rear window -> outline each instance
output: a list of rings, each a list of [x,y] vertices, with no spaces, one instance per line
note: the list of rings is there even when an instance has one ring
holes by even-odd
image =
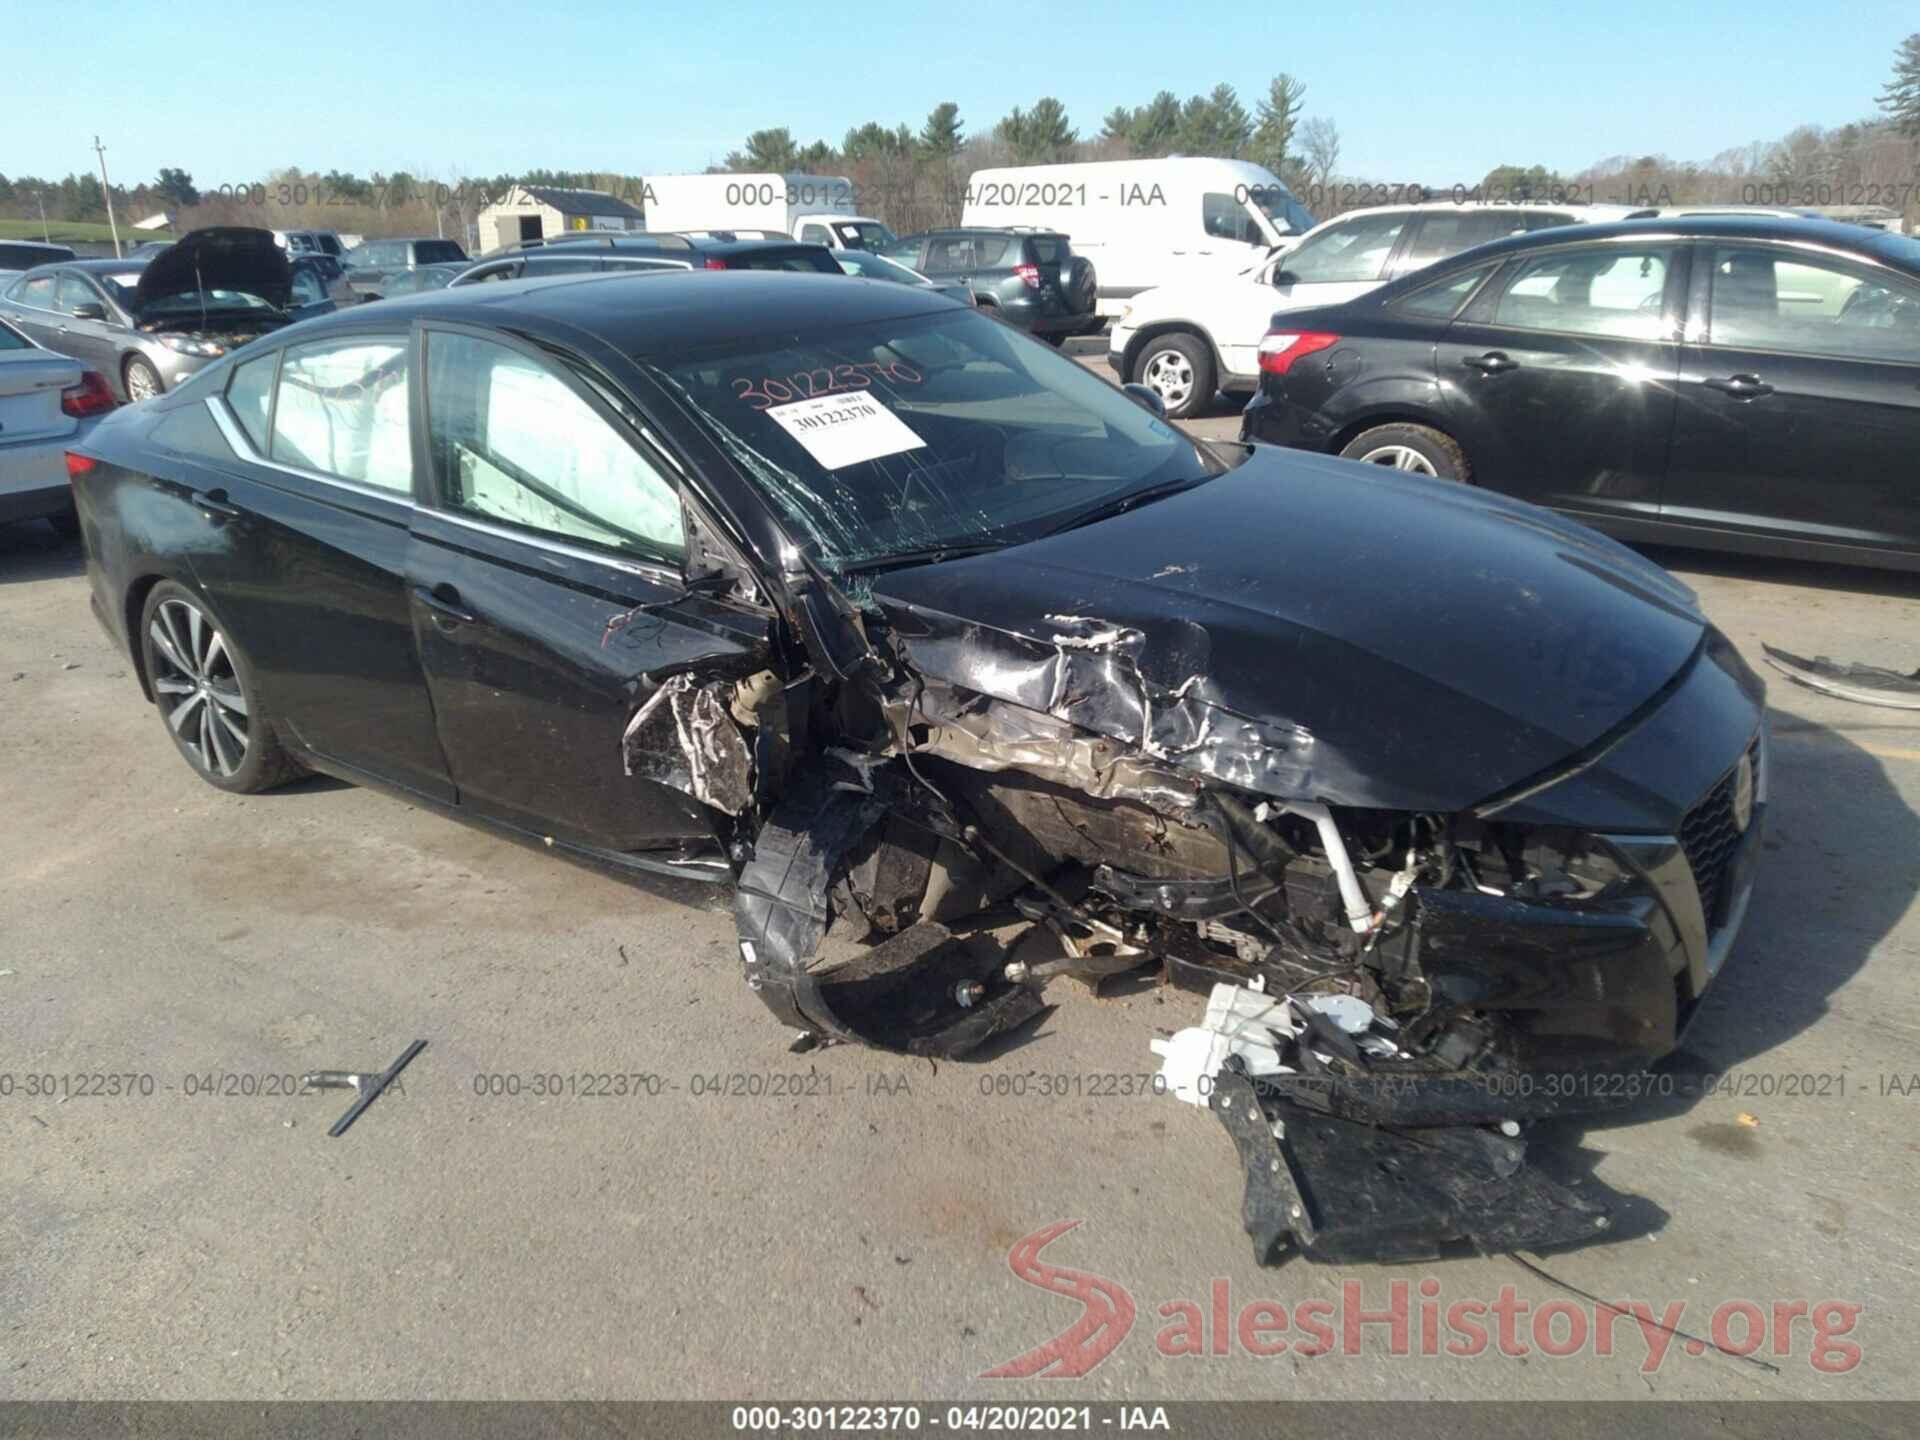
[[[444,240],[418,241],[414,247],[416,263],[424,264],[433,263],[458,262],[467,259],[464,251],[456,242]]]
[[[844,273],[827,252],[813,249],[755,251],[726,257],[727,268],[734,269],[791,271],[836,274]]]
[[[1028,249],[1035,263],[1049,265],[1064,263],[1070,254],[1068,243],[1064,236],[1034,236],[1027,239]]]

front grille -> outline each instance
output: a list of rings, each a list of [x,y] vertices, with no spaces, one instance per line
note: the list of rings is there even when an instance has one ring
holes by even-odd
[[[1733,798],[1738,768],[1737,764],[1686,815],[1681,823],[1680,840],[1694,876],[1709,932],[1717,930],[1725,919],[1721,912],[1728,869],[1744,835],[1734,822]],[[1756,768],[1759,761],[1757,740],[1746,754]]]

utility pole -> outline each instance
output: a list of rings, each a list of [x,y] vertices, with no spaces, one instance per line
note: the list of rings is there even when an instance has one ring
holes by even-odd
[[[111,189],[105,162],[105,148],[96,133],[94,145],[99,161],[102,185],[115,251],[116,258],[121,257],[121,246],[112,204]]]
[[[36,193],[43,230],[43,242],[50,243],[50,235],[44,205],[44,190],[37,190]]]

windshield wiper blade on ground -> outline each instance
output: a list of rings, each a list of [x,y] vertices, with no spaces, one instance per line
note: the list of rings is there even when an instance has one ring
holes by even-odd
[[[1043,533],[1050,536],[1123,514],[1139,506],[1195,487],[1214,477],[1210,474],[1163,482],[1110,498],[1074,515]]]

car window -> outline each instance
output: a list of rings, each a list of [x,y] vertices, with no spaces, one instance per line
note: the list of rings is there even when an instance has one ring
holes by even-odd
[[[1405,212],[1354,217],[1330,226],[1311,236],[1283,258],[1282,273],[1301,283],[1367,282],[1378,279],[1410,216]]]
[[[1008,259],[1008,250],[1018,243],[1013,237],[989,235],[974,238],[973,243],[976,268],[983,269],[1018,263],[1018,259]]]
[[[567,257],[555,256],[543,256],[530,258],[526,264],[525,276],[529,278],[596,272],[601,268],[599,257],[588,255]]]
[[[39,276],[25,279],[17,285],[9,298],[21,304],[49,310],[54,309],[55,276]]]
[[[937,237],[930,243],[924,273],[931,274],[949,274],[968,273],[977,268],[975,239],[969,236]]]
[[[1485,243],[1511,235],[1525,233],[1526,227],[1521,213],[1511,209],[1485,209],[1459,212],[1432,212],[1422,215],[1402,268],[1410,271]]]
[[[921,254],[924,242],[920,240],[893,243],[885,247],[878,252],[888,259],[917,270],[922,269]]]
[[[276,461],[401,494],[412,492],[406,342],[395,338],[361,336],[288,348],[278,378],[270,455]]]
[[[1652,339],[1667,333],[1661,310],[1671,255],[1669,247],[1626,247],[1610,245],[1557,252],[1532,259],[1522,265],[1496,307],[1492,324],[1569,333]]]
[[[1472,268],[1419,288],[1391,302],[1388,308],[1405,315],[1439,319],[1451,319],[1495,266],[1490,264]]]
[[[429,336],[427,355],[428,433],[442,503],[454,510],[563,538],[651,556],[679,557],[685,550],[679,494],[615,429],[550,369],[506,346],[466,336],[438,333]]]
[[[458,243],[450,240],[435,239],[414,242],[412,246],[413,262],[419,264],[463,262],[467,257]]]
[[[1057,265],[1070,258],[1069,246],[1062,236],[1028,236],[1026,243],[1028,254],[1035,263],[1046,265]]]
[[[20,350],[34,348],[25,336],[0,320],[0,351]]]
[[[828,244],[831,238],[824,224],[812,223],[803,226],[797,238],[802,242]]]
[[[258,453],[267,454],[270,403],[279,355],[278,350],[236,366],[231,373],[226,392],[227,404]]]
[[[1920,363],[1920,287],[1885,274],[1798,255],[1791,257],[1764,248],[1716,248],[1711,273],[1709,344],[1848,358],[1881,359]]]
[[[73,315],[80,305],[102,305],[102,297],[92,286],[78,276],[67,274],[59,277],[56,298],[56,308],[66,314]]]
[[[829,254],[816,249],[802,252],[783,251],[761,252],[755,251],[729,257],[726,262],[727,268],[733,269],[790,271],[795,272],[841,274],[839,267]]]
[[[1258,223],[1235,196],[1230,194],[1208,193],[1202,196],[1202,227],[1209,237],[1260,244],[1265,242],[1265,236]]]

